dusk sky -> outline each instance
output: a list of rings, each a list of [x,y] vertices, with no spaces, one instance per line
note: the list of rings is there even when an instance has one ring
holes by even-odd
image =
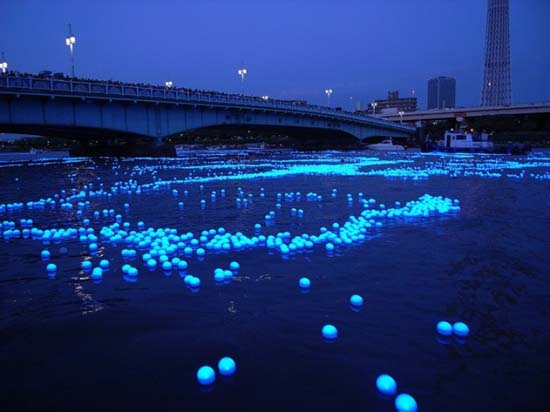
[[[325,87],[333,88],[332,103],[349,109],[361,100],[364,106],[375,98],[384,98],[389,90],[398,90],[402,96],[408,96],[414,88],[419,99],[419,108],[426,108],[427,80],[440,74],[457,78],[457,106],[479,105],[482,76],[487,0],[341,0],[337,1],[243,0],[158,1],[124,0],[67,1],[55,0],[0,0],[0,50],[5,52],[10,69],[26,72],[45,70],[70,72],[69,52],[64,43],[70,21],[77,39],[75,54],[77,76],[159,84],[171,79],[177,86],[234,92],[241,91],[237,70],[243,61],[249,73],[245,81],[247,93],[282,98],[305,99],[312,103],[326,104]],[[550,0],[511,0],[511,39],[513,104],[550,100],[550,24]]]

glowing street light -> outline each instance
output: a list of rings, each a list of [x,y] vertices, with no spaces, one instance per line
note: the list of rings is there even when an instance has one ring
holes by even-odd
[[[265,95],[261,97],[263,99],[261,100],[267,101],[269,98],[269,96]]]
[[[405,112],[403,111],[399,111],[398,113],[400,116],[400,122],[402,125],[403,121],[403,116]]]
[[[167,88],[171,88],[173,86],[173,82],[171,81],[167,81],[166,80],[165,85]]]
[[[70,25],[69,23],[69,34],[66,38],[66,44],[69,48],[70,50],[71,59],[72,75],[73,79],[75,77],[74,62],[74,46],[76,42],[76,38],[72,33],[71,23]]]
[[[325,89],[325,93],[327,96],[327,106],[330,106],[330,97],[333,92],[333,90],[331,89]]]
[[[373,109],[373,116],[375,115],[375,111],[378,104],[376,101],[372,103],[371,104],[371,105]]]
[[[4,52],[2,52],[2,58],[0,62],[0,69],[1,69],[3,74],[5,74],[7,69],[8,65],[7,61],[5,59]]]
[[[244,94],[244,79],[247,74],[247,70],[246,68],[242,68],[238,70],[238,74],[241,78],[241,94]]]

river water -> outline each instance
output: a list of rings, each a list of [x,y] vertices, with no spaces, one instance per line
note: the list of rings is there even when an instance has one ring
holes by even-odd
[[[174,159],[57,159],[0,161],[0,358],[2,377],[0,403],[5,411],[115,411],[138,410],[171,411],[396,411],[392,399],[377,394],[376,377],[386,372],[396,379],[399,392],[414,396],[420,411],[506,411],[545,410],[550,402],[550,153],[535,153],[521,157],[485,155],[443,155],[412,153],[269,153],[253,155],[205,150]],[[195,374],[201,365],[215,366],[222,356],[233,357],[238,372],[229,379],[218,375],[213,387],[200,387]],[[465,322],[471,330],[468,338],[441,338],[435,328],[440,320]],[[106,258],[110,267],[96,280],[81,265],[84,260],[96,267]],[[214,281],[215,268],[227,269],[234,260],[241,268],[223,282]],[[339,337],[330,343],[320,335],[324,324],[336,325]],[[359,309],[350,307],[350,295],[361,294],[365,304]],[[190,288],[184,281],[187,274],[200,279],[200,288]],[[301,276],[311,280],[308,292],[298,287]],[[160,268],[163,259],[176,262],[169,272]],[[123,273],[124,264],[137,269],[137,276]],[[156,261],[157,269],[149,269],[142,256]],[[176,258],[187,261],[188,269],[179,271]],[[51,254],[47,261],[40,257],[45,249]],[[46,267],[53,263],[58,270],[48,273]]]

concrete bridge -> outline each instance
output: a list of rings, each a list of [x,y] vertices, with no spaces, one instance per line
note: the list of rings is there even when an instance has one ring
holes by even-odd
[[[164,87],[74,79],[58,79],[53,77],[0,75],[0,132],[24,133],[80,139],[126,139],[137,142],[161,142],[165,139],[187,132],[213,127],[244,126],[249,128],[267,126],[282,131],[293,130],[334,132],[335,136],[346,134],[360,140],[376,137],[410,137],[414,135],[415,128],[384,120],[343,111],[333,108],[309,105],[302,102]]]
[[[494,106],[468,107],[449,109],[435,109],[422,111],[408,112],[404,112],[402,116],[397,113],[376,115],[379,118],[392,121],[408,123],[414,123],[418,121],[433,121],[482,117],[495,117],[516,116],[550,114],[550,103],[538,103],[504,106]]]

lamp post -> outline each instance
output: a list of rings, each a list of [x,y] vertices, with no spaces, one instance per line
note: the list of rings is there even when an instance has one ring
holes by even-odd
[[[330,106],[330,97],[333,92],[333,90],[331,89],[325,89],[325,93],[327,96],[327,106]]]
[[[7,69],[8,65],[7,61],[5,59],[4,52],[2,52],[2,58],[0,62],[0,69],[1,69],[3,74],[5,74]]]
[[[238,70],[238,74],[241,78],[241,94],[244,94],[244,79],[247,74],[247,70],[246,68],[242,68]]]
[[[403,122],[403,116],[405,112],[404,111],[400,111],[398,112],[400,116],[400,124],[404,123]]]
[[[171,81],[167,81],[166,80],[165,85],[167,88],[171,88],[173,86],[173,82]]]
[[[269,96],[265,95],[261,97],[262,99],[263,100],[267,102],[269,98]]]
[[[371,105],[373,109],[373,116],[375,115],[375,111],[378,104],[376,101],[372,103],[371,104]]]
[[[70,25],[69,23],[69,34],[66,38],[66,44],[69,48],[70,49],[71,61],[72,75],[73,79],[75,77],[74,62],[74,46],[76,42],[76,38],[72,33],[71,23]]]

